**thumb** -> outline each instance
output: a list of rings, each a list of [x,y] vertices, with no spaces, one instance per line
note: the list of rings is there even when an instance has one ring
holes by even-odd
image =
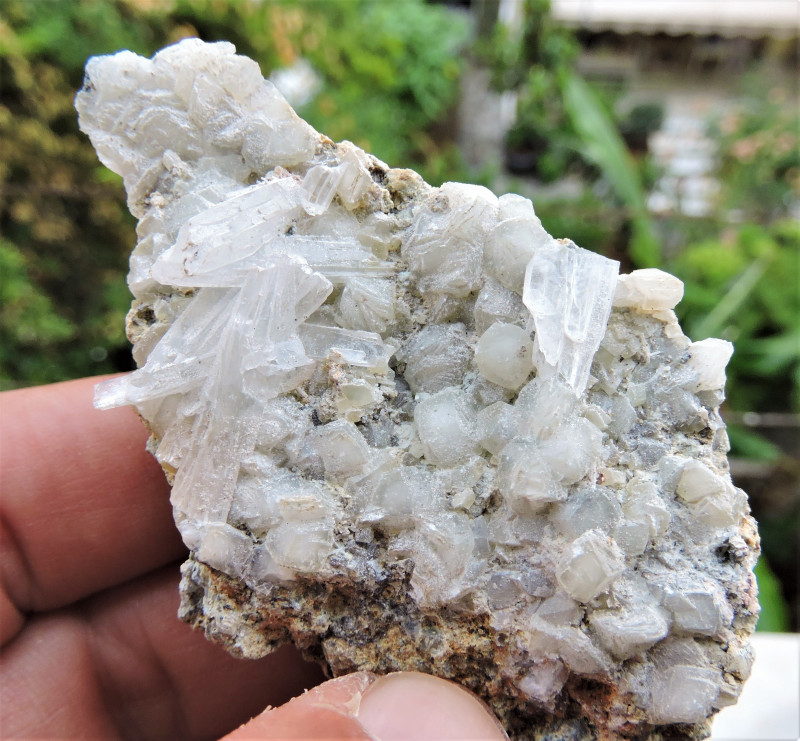
[[[414,672],[395,673],[381,677],[362,672],[327,681],[280,707],[267,710],[227,736],[223,741],[244,741],[250,739],[348,739],[363,741],[436,741],[471,739],[490,741],[503,741],[507,737],[501,726],[481,700],[468,691],[451,682],[428,675]]]

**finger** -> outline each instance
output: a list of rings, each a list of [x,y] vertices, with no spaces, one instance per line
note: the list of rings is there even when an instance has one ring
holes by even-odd
[[[178,558],[183,548],[173,523],[169,503],[169,489],[161,469],[145,449],[147,432],[134,412],[128,408],[99,412],[91,407],[95,378],[76,381],[0,394],[0,573],[0,583],[4,596],[0,601],[0,630],[5,641],[19,629],[24,612],[61,606],[99,590],[124,581]]]
[[[501,741],[508,738],[497,720],[480,700],[458,685],[429,675],[413,672],[402,672],[378,678],[366,673],[359,673],[327,682],[281,707],[266,711],[226,737],[224,741],[244,741],[248,739],[353,739],[391,741],[435,741],[477,739],[488,741]]]
[[[280,704],[323,679],[318,667],[304,663],[294,649],[287,646],[258,661],[234,658],[177,619],[177,567],[168,567],[155,574],[94,597],[77,606],[31,619],[23,632],[4,650],[0,663],[0,707],[3,737],[72,738],[211,739],[227,732],[269,704]]]
[[[249,741],[256,739],[325,739],[371,741],[372,737],[358,720],[357,713],[363,694],[375,678],[368,673],[358,673],[329,681],[275,709],[269,709],[225,737],[223,741]]]

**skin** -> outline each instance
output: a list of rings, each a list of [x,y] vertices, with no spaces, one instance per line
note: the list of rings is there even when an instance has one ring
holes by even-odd
[[[195,739],[306,738],[383,739],[505,738],[505,734],[479,700],[457,685],[423,674],[405,673],[379,678],[363,673],[324,682],[319,668],[304,661],[289,645],[258,661],[236,659],[177,619],[179,564],[187,554],[172,521],[168,486],[158,465],[145,449],[147,432],[131,408],[99,412],[90,406],[96,378],[76,381],[0,394],[0,734],[5,738]]]

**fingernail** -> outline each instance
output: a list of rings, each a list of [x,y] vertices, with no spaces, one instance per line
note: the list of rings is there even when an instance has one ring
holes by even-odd
[[[437,741],[470,739],[492,741],[501,741],[508,738],[499,723],[482,701],[470,692],[451,682],[425,674],[413,672],[403,672],[383,676],[368,687],[362,698],[357,717],[359,722],[371,736],[380,741]]]
[[[254,739],[286,741],[292,739],[307,741],[311,739],[344,739],[365,740],[372,737],[358,719],[357,715],[362,697],[375,678],[373,674],[359,672],[325,682],[279,707],[266,710],[227,736],[221,741],[250,741]]]

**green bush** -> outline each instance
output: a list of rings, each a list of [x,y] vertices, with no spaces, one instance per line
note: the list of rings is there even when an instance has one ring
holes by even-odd
[[[647,140],[650,135],[660,129],[663,123],[664,115],[664,107],[657,103],[644,103],[635,106],[619,120],[619,126],[620,132],[628,145],[634,150],[643,152],[647,150]]]
[[[719,238],[691,245],[672,262],[670,269],[685,282],[685,297],[677,307],[687,332],[695,341],[710,336],[720,336],[735,342],[736,350],[728,370],[728,403],[734,410],[787,411],[789,399],[796,410],[800,409],[800,297],[796,280],[800,274],[800,225],[791,219],[768,225],[748,224],[726,229]]]
[[[41,21],[39,26],[24,27],[19,35],[6,26],[0,35],[0,186],[4,196],[0,203],[0,230],[3,236],[3,291],[9,302],[0,315],[3,350],[0,360],[0,384],[4,387],[51,382],[88,374],[113,371],[118,367],[111,355],[124,345],[124,315],[128,301],[123,269],[133,242],[133,222],[126,210],[121,182],[100,165],[86,139],[78,131],[72,100],[81,78],[80,70],[63,67],[60,55],[66,60],[73,53],[68,39],[61,47],[48,41],[64,19],[56,11],[60,8],[77,13],[80,4],[31,3],[9,5],[9,19],[19,21],[22,11]]]
[[[669,267],[686,282],[686,296],[678,308],[693,340],[718,335],[735,342],[735,352],[728,370],[728,406],[738,411],[800,411],[800,226],[791,211],[800,207],[800,158],[797,111],[780,88],[773,88],[756,75],[748,80],[738,107],[711,125],[711,132],[718,146],[718,168],[716,174],[721,187],[714,220],[704,226],[710,235],[683,248]]]
[[[522,28],[511,28],[503,24],[496,24],[492,38],[482,46],[483,56],[492,67],[494,85],[499,89],[517,91],[518,98],[515,122],[507,134],[507,166],[516,174],[532,173],[545,182],[555,181],[572,168],[585,169],[588,163],[581,158],[576,146],[577,138],[564,103],[561,77],[572,70],[580,49],[572,34],[551,21],[549,0],[523,0]]]
[[[781,87],[772,87],[757,74],[747,81],[742,99],[738,108],[712,123],[711,133],[719,145],[719,159],[718,174],[722,186],[719,205],[723,218],[732,210],[737,218],[764,223],[787,217],[800,203],[800,124],[796,104]]]

